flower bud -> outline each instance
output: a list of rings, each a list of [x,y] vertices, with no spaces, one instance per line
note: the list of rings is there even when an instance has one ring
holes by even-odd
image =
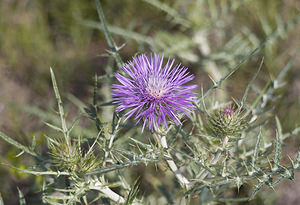
[[[238,108],[237,109],[232,106],[232,107],[227,108],[220,110],[218,110],[211,114],[208,118],[209,127],[215,136],[223,138],[225,137],[234,138],[238,138],[242,131],[246,129],[247,127],[248,122],[247,117],[244,113],[242,109]]]

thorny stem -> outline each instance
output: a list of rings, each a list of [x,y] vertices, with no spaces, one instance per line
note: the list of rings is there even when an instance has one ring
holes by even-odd
[[[188,179],[181,174],[177,166],[173,160],[171,155],[168,150],[168,152],[166,156],[171,159],[170,160],[166,160],[171,170],[174,174],[180,183],[182,187],[186,188],[188,190],[190,187],[191,189],[191,184]],[[160,143],[162,147],[167,149],[168,148],[167,139],[166,141],[166,136],[162,136],[158,134],[157,134],[159,138]]]

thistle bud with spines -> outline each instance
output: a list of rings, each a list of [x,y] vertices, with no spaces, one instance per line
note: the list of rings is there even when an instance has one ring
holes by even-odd
[[[248,114],[240,107],[231,106],[224,109],[220,109],[215,111],[209,115],[208,120],[209,128],[216,137],[222,138],[227,137],[230,139],[235,139],[239,138],[240,134],[248,127]]]

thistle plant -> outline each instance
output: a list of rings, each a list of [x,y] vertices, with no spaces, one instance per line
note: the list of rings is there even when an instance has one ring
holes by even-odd
[[[278,90],[284,88],[285,78],[296,58],[297,52],[281,71],[264,85],[256,83],[256,79],[263,67],[264,59],[249,81],[242,95],[234,98],[234,102],[226,100],[232,97],[224,88],[224,82],[230,83],[232,74],[239,71],[244,63],[254,57],[268,42],[268,37],[254,48],[247,51],[237,63],[233,59],[225,73],[220,72],[210,75],[211,71],[206,71],[212,79],[212,84],[200,89],[199,82],[193,81],[197,74],[185,66],[186,60],[190,60],[194,44],[184,44],[181,51],[175,52],[177,48],[160,48],[162,42],[142,38],[135,33],[131,37],[153,43],[152,52],[136,55],[130,59],[123,59],[111,34],[114,29],[107,24],[100,0],[95,0],[101,26],[108,44],[111,63],[106,74],[101,76],[95,76],[94,88],[90,105],[73,96],[67,98],[78,106],[78,116],[73,119],[67,113],[56,81],[55,70],[49,69],[55,97],[57,102],[55,115],[39,109],[31,112],[39,115],[52,132],[44,134],[47,152],[39,152],[33,139],[32,146],[25,146],[0,131],[0,138],[21,150],[19,157],[24,153],[29,155],[37,162],[32,167],[22,168],[6,163],[4,165],[24,173],[43,177],[38,187],[42,203],[55,205],[62,204],[226,204],[237,203],[252,200],[260,193],[264,185],[273,189],[284,179],[294,180],[294,172],[300,169],[300,151],[296,157],[290,157],[290,164],[282,162],[282,148],[285,139],[300,132],[299,126],[290,132],[284,133],[280,119],[272,113],[273,104],[278,98]],[[160,8],[173,17],[175,22],[185,28],[191,28],[192,22],[181,17],[171,8],[164,4]],[[211,62],[213,70],[221,57],[212,55],[206,60]],[[98,85],[107,83],[111,93],[104,93]],[[23,193],[19,190],[20,204],[26,204]],[[147,1],[150,4],[159,8],[160,1]],[[80,119],[89,119],[87,125],[80,124]],[[103,116],[103,110],[109,114],[110,119]],[[184,63],[174,63],[184,58]],[[149,194],[148,183],[153,189]],[[170,58],[173,54],[181,58]],[[275,130],[268,122],[276,125]],[[223,92],[222,96],[215,91]],[[248,93],[252,94],[249,100]]]

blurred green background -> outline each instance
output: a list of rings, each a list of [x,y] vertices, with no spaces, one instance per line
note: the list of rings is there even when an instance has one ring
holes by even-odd
[[[269,36],[269,42],[236,73],[226,83],[218,99],[230,101],[230,97],[240,98],[248,82],[264,56],[264,67],[257,80],[257,86],[262,86],[270,79],[274,78],[299,48],[300,42],[300,1],[294,0],[172,0],[112,0],[103,0],[102,3],[109,26],[115,41],[120,48],[120,55],[124,61],[130,60],[132,56],[144,52],[150,53],[154,51],[164,55],[174,57],[188,67],[196,77],[195,82],[205,90],[212,86],[210,78],[217,80]],[[55,71],[61,92],[70,115],[75,108],[67,96],[75,96],[86,104],[90,100],[94,74],[100,75],[117,72],[117,66],[107,52],[109,50],[99,23],[94,1],[75,0],[69,1],[53,0],[49,1],[37,0],[0,0],[0,130],[24,144],[29,144],[33,136],[37,136],[37,142],[40,146],[45,141],[43,134],[47,129],[37,115],[43,114],[37,108],[54,112],[54,97],[51,86],[49,66]],[[281,98],[274,103],[274,111],[281,119],[285,133],[300,125],[300,80],[300,58],[297,57],[287,79],[287,84],[281,92]],[[39,194],[41,178],[18,173],[4,166],[0,166],[0,192],[7,204],[17,204],[17,186],[21,189],[30,204],[39,204]],[[276,192],[269,190],[262,192],[252,204],[300,204],[299,190],[300,184],[300,175],[296,174],[295,183],[283,183],[276,188]],[[25,167],[35,164],[27,155],[16,157],[18,150],[0,140],[0,161],[20,167]],[[284,155],[294,157],[300,145],[299,137],[294,136],[286,142]],[[103,80],[99,84],[103,102],[110,100],[109,87],[111,81]]]

